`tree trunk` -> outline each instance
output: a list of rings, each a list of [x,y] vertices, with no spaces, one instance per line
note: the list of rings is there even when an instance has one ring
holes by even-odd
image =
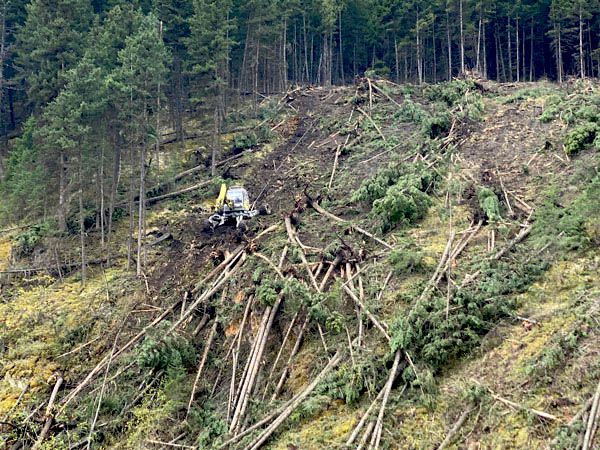
[[[450,12],[446,11],[446,22],[447,40],[448,62],[448,81],[452,81],[452,56],[451,39],[450,28],[449,17],[449,13]]]
[[[306,77],[304,81],[308,83],[310,79],[309,73],[308,56],[308,47],[306,27],[306,17],[304,13],[303,14],[303,20],[304,52],[304,69],[305,75]]]
[[[513,73],[512,56],[511,35],[511,30],[510,17],[511,16],[507,17],[507,30],[508,60],[509,76],[508,80],[512,82],[513,80]]]
[[[60,232],[65,232],[66,230],[66,176],[65,155],[64,150],[60,150],[59,159],[59,203],[58,226]]]
[[[476,51],[476,67],[478,72],[481,73],[480,54],[481,41],[482,33],[482,12],[480,12],[480,16],[478,26],[477,48]]]
[[[486,27],[485,20],[482,26],[483,50],[483,75],[485,79],[488,79],[488,75],[487,56],[487,50],[486,31]]]
[[[580,75],[581,79],[585,78],[584,56],[583,41],[583,14],[582,5],[580,1],[579,10],[579,55]]]
[[[138,220],[137,256],[136,275],[141,277],[143,259],[142,250],[143,243],[145,236],[145,200],[146,196],[145,191],[145,169],[146,149],[144,143],[142,143],[140,151],[139,170],[140,170],[139,187]]]
[[[100,217],[101,241],[101,251],[104,252],[105,244],[105,215],[104,192],[104,142],[102,142],[101,152],[101,156],[99,174],[100,201],[99,215]]]
[[[342,36],[342,13],[340,9],[338,18],[339,28],[339,65],[341,84],[345,86],[344,71],[343,55]]]
[[[519,19],[517,15],[516,20],[516,73],[516,77],[518,83],[520,80],[520,52],[519,31]]]
[[[213,147],[211,161],[211,176],[214,177],[215,175],[216,165],[217,161],[217,157],[220,153],[220,145],[221,141],[220,134],[221,136],[220,127],[220,117],[218,111],[218,107],[215,107],[214,120],[214,130]]]
[[[417,6],[416,27],[416,47],[417,69],[419,85],[423,83],[423,68],[421,60],[422,56],[421,55],[420,30],[420,23],[419,10]]]
[[[395,35],[394,40],[395,62],[395,69],[396,79],[396,83],[399,83],[399,59],[398,52],[397,39]]]
[[[533,55],[534,45],[534,23],[533,16],[531,20],[530,41],[530,58],[529,77],[529,81],[532,82],[533,81],[534,69],[534,59]]]
[[[84,235],[85,231],[84,226],[83,195],[83,152],[80,143],[79,158],[79,165],[78,169],[79,187],[78,191],[79,203],[80,240],[81,252],[81,283],[83,287],[86,282],[86,271],[85,248],[85,242]]]
[[[3,103],[3,99],[4,79],[3,69],[5,65],[6,57],[8,52],[6,43],[7,31],[7,25],[6,20],[7,18],[8,0],[2,0],[2,8],[0,22],[0,65],[0,83],[0,105],[4,104]],[[0,160],[0,180],[1,178],[1,174],[2,166]]]
[[[131,144],[129,161],[130,165],[130,175],[129,198],[129,227],[127,241],[128,239],[127,256],[127,270],[131,269],[132,252],[133,248],[132,247],[133,243],[132,238],[134,227],[134,201],[135,193],[134,195],[135,183],[135,171],[134,166],[135,166],[134,143],[134,138],[132,135],[132,140]]]
[[[433,82],[437,84],[437,55],[436,44],[435,23],[435,18],[434,16],[432,23],[432,42],[433,64]]]
[[[282,90],[284,93],[287,89],[288,80],[287,79],[287,53],[286,49],[287,45],[287,18],[284,18],[283,28],[283,32],[282,59]]]
[[[555,48],[556,56],[557,72],[557,76],[559,84],[562,84],[562,59],[561,38],[561,34],[560,23],[555,23],[555,42],[556,50]]]
[[[463,0],[459,0],[460,27],[460,47],[461,69],[461,75],[464,75],[465,71],[465,66],[464,43],[463,20]]]
[[[118,139],[115,135],[115,140],[116,146],[115,150],[110,197],[108,221],[107,246],[107,264],[111,265],[110,264],[112,235],[111,237],[112,227],[112,221],[114,210],[115,203],[115,199],[119,181],[120,166],[121,148],[118,141]]]

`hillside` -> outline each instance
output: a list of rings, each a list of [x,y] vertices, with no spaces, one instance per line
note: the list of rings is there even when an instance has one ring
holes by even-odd
[[[235,104],[222,138],[216,178],[210,177],[210,117],[199,117],[185,122],[188,138],[184,149],[170,139],[176,130],[164,130],[160,152],[163,175],[147,196],[145,269],[139,278],[127,266],[129,219],[124,205],[115,212],[111,262],[106,260],[99,230],[91,222],[86,230],[88,267],[86,285],[81,284],[79,231],[57,233],[49,220],[22,227],[15,223],[0,233],[0,445],[10,449],[139,448],[253,449],[394,448],[580,448],[585,438],[600,446],[600,438],[587,423],[600,376],[600,152],[600,85],[588,81],[559,86],[548,82],[513,84],[466,79],[420,87],[361,77],[349,87],[301,87],[263,99],[255,113],[248,99]],[[257,204],[268,203],[274,213],[253,219],[243,228],[207,229],[209,207],[222,181],[245,186]],[[129,183],[129,162],[123,160],[123,185]]]

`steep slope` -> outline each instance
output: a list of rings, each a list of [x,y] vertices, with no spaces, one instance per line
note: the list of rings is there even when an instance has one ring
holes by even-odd
[[[544,84],[509,86],[465,80],[420,88],[364,79],[355,87],[327,89],[301,88],[264,102],[259,116],[232,137],[225,135],[220,175],[247,187],[252,197],[270,204],[275,213],[252,220],[247,231],[224,229],[208,232],[204,201],[214,195],[217,184],[153,204],[148,213],[148,240],[171,236],[147,248],[147,271],[139,281],[130,275],[121,256],[109,269],[93,266],[86,289],[77,289],[78,275],[57,270],[37,277],[4,274],[1,306],[4,320],[0,397],[4,444],[16,449],[39,440],[44,423],[50,427],[43,445],[49,448],[75,448],[89,444],[98,448],[158,448],[178,445],[217,449],[234,436],[229,448],[342,448],[374,399],[383,391],[397,353],[397,369],[384,409],[378,401],[352,444],[380,441],[380,448],[437,448],[460,417],[462,424],[448,443],[467,448],[536,448],[573,446],[583,433],[584,419],[564,426],[592,395],[600,374],[598,337],[600,326],[597,235],[597,152],[587,143],[569,159],[562,144],[581,124],[594,121],[576,112],[597,92],[594,85],[575,86],[566,92]],[[51,261],[58,245],[69,259],[69,238],[41,236],[31,255],[20,259],[25,235],[13,230],[13,266]],[[121,220],[116,231],[114,254],[126,254],[128,220]],[[42,413],[59,378],[66,380],[59,390],[55,416]],[[169,187],[173,191],[209,178],[205,168]],[[187,143],[201,162],[207,156],[199,140]],[[568,122],[551,110],[575,112]],[[91,256],[101,260],[100,247],[94,247]]]

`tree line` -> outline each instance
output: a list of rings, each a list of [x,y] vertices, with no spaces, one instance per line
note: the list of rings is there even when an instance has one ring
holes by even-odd
[[[143,264],[146,184],[160,171],[159,148],[161,126],[171,125],[179,142],[185,143],[184,114],[211,113],[218,137],[232,100],[239,96],[257,97],[284,91],[294,84],[343,85],[366,73],[403,83],[436,83],[469,73],[500,81],[532,81],[545,77],[562,83],[567,76],[599,77],[600,71],[598,0],[430,0],[35,0],[0,0],[0,132],[4,139],[0,149],[0,189],[3,199],[0,212],[3,222],[16,222],[28,217],[55,217],[60,232],[77,229],[81,236],[81,259],[85,259],[85,230],[91,223],[101,230],[102,246],[110,257],[113,212],[118,199],[127,196],[130,230],[139,229],[137,247],[130,240],[128,248],[130,265],[135,258],[139,273]]]

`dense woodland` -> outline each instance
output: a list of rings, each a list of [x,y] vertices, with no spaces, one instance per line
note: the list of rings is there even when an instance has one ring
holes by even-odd
[[[54,217],[59,231],[80,231],[83,245],[84,229],[92,223],[100,229],[109,255],[113,212],[117,199],[129,198],[130,227],[140,229],[137,248],[139,268],[144,226],[144,201],[136,212],[135,198],[144,198],[149,180],[161,171],[158,154],[161,131],[171,126],[178,141],[185,144],[183,115],[208,114],[214,118],[214,132],[218,134],[226,127],[229,107],[239,96],[259,97],[286,90],[295,84],[333,85],[351,84],[355,77],[368,73],[398,82],[431,83],[469,74],[505,81],[530,81],[546,77],[562,83],[567,77],[597,77],[600,73],[598,4],[595,0],[502,1],[484,0],[420,1],[368,0],[332,1],[149,0],[137,2],[89,0],[35,0],[31,1],[3,0],[0,7],[1,121],[0,177],[3,200],[0,210],[2,223],[15,223],[31,217]],[[95,216],[88,211],[107,211]],[[129,254],[136,253],[130,244]]]

